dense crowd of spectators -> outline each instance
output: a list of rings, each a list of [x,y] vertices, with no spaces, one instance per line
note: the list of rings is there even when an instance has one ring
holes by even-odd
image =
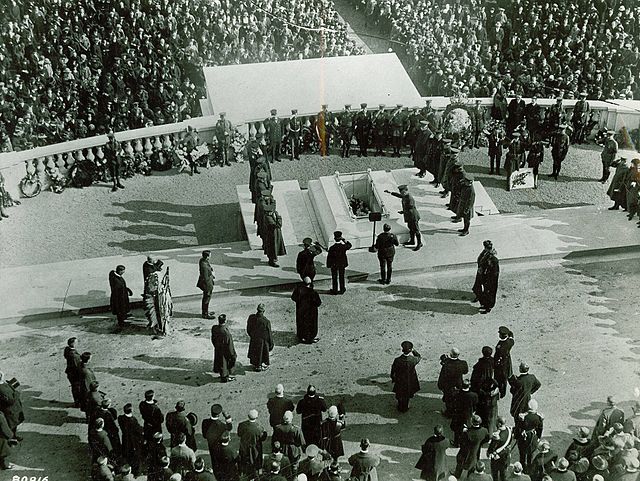
[[[526,96],[564,94],[568,98],[577,98],[577,93],[586,90],[590,99],[640,98],[637,74],[640,69],[640,4],[634,0],[557,2],[550,0],[515,0],[498,4],[477,0],[354,0],[358,8],[363,9],[369,20],[377,23],[390,34],[394,49],[400,52],[410,73],[425,95],[451,95],[461,89],[470,96],[483,97],[490,96],[498,80],[505,78],[507,90],[520,91]]]
[[[203,95],[202,66],[209,66],[353,54],[361,52],[347,36],[346,26],[339,18],[330,0],[174,0],[124,0],[117,2],[102,0],[55,0],[48,2],[29,0],[9,0],[0,4],[0,150],[19,150],[103,133],[179,121],[200,114],[198,101]]]

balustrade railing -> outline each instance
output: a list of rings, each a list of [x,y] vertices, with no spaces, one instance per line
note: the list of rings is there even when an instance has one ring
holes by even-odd
[[[74,164],[85,159],[92,161],[105,159],[102,147],[108,142],[105,134],[92,137],[44,146],[22,151],[0,153],[0,168],[6,179],[6,188],[13,194],[17,194],[17,186],[26,173],[44,178],[46,170],[58,168],[62,174],[67,174]],[[175,146],[180,139],[181,133],[191,126],[197,129],[201,142],[210,142],[214,136],[214,130],[218,117],[214,115],[186,120],[181,122],[119,132],[115,133],[115,138],[119,142],[123,152],[129,154],[142,153],[149,157],[155,150]],[[626,106],[600,101],[590,101],[591,108],[600,114],[599,126],[616,129],[626,125],[629,131],[637,127],[640,122],[640,112]],[[235,126],[244,136],[253,136],[263,142],[266,130],[262,119],[241,119]],[[442,111],[450,104],[450,99],[442,97],[422,99],[432,101],[432,107],[437,111]],[[300,112],[298,116],[306,128],[311,128],[310,119],[318,112]],[[539,99],[538,103],[545,108],[555,104],[554,99]],[[563,100],[563,106],[569,113],[572,109],[576,100]],[[479,104],[487,109],[492,103],[492,98],[483,98]],[[474,105],[474,99],[466,99],[468,107]],[[377,106],[371,106],[370,111],[375,111]],[[387,110],[394,109],[391,104]],[[284,120],[290,116],[281,116]],[[334,113],[342,111],[337,109]]]

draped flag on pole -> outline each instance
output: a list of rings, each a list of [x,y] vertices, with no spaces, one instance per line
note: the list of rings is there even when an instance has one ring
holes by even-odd
[[[171,294],[170,285],[169,267],[168,266],[158,289],[158,305],[159,309],[158,324],[158,330],[162,335],[166,335],[167,329],[167,325],[170,320],[172,315],[173,305]]]

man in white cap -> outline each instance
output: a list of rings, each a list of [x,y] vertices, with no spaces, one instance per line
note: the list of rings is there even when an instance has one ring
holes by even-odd
[[[534,454],[537,448],[539,440],[542,436],[543,430],[543,424],[544,418],[541,414],[537,412],[538,404],[535,399],[531,399],[528,403],[528,409],[526,413],[521,413],[516,421],[517,443],[521,463],[527,472],[533,458]]]
[[[267,439],[267,433],[261,425],[257,422],[258,414],[258,410],[252,409],[248,412],[248,419],[239,423],[237,431],[239,442],[239,465],[241,473],[246,475],[250,478],[255,477],[262,466],[263,456],[263,450],[262,443]]]

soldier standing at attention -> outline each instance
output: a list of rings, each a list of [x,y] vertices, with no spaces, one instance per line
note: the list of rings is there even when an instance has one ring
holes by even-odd
[[[270,158],[270,162],[280,161],[279,156],[281,149],[281,144],[283,133],[281,120],[277,116],[277,109],[271,109],[270,113],[271,117],[264,121],[266,132],[266,136]]]
[[[345,110],[340,114],[339,121],[339,131],[341,142],[341,158],[348,158],[350,153],[351,140],[353,135],[353,116],[350,111],[351,105],[345,104]]]
[[[197,165],[193,156],[193,152],[196,148],[197,142],[196,134],[192,126],[188,126],[186,134],[182,141],[190,167],[190,175],[193,175],[193,173],[199,174],[200,173],[197,167]]]
[[[332,124],[333,119],[331,113],[327,111],[328,105],[323,103],[322,109],[318,114],[316,120],[316,130],[320,146],[320,152],[321,156],[328,156],[329,154],[331,136]]]
[[[421,236],[419,226],[420,215],[416,208],[414,199],[409,192],[406,184],[398,186],[399,193],[391,192],[385,189],[385,192],[395,197],[402,199],[402,206],[403,210],[398,212],[404,216],[404,220],[408,227],[410,236],[410,240],[402,244],[407,247],[414,246],[413,250],[418,251],[423,245],[421,241]]]
[[[291,160],[295,159],[299,161],[300,149],[300,138],[302,127],[301,122],[297,115],[298,111],[297,109],[292,109],[291,112],[292,115],[287,125],[287,142],[289,146],[290,150]]]
[[[359,151],[358,157],[362,156],[367,157],[367,151],[369,140],[369,136],[371,128],[371,120],[367,110],[367,103],[360,103],[361,110],[356,113],[354,119],[355,136],[358,143]]]
[[[569,136],[565,133],[566,124],[561,124],[551,141],[551,151],[553,162],[553,172],[549,176],[557,180],[561,167],[561,165],[565,158],[568,152],[570,141]]]
[[[380,104],[379,109],[373,116],[371,121],[373,129],[373,136],[376,147],[376,155],[385,156],[384,149],[386,145],[386,141],[388,120],[387,116],[384,110],[385,106],[384,104]]]
[[[601,158],[603,169],[602,177],[599,181],[604,184],[607,180],[610,174],[610,167],[614,160],[617,154],[618,148],[618,144],[614,137],[615,131],[608,129],[606,133],[607,137],[605,141],[603,150],[601,154]]]
[[[400,157],[400,151],[402,144],[404,129],[405,118],[402,112],[402,104],[397,104],[395,109],[392,114],[389,120],[389,128],[391,136],[393,149],[393,157]]]
[[[391,231],[391,227],[389,224],[385,223],[383,227],[383,233],[379,234],[376,239],[375,246],[380,266],[380,279],[377,281],[381,284],[390,284],[392,272],[392,265],[395,254],[395,247],[399,245],[397,237]]]
[[[115,139],[113,131],[110,130],[107,136],[108,140],[103,149],[105,159],[110,170],[113,185],[112,190],[114,192],[120,189],[126,188],[122,185],[120,178],[121,159],[118,154],[119,148],[119,144]]]
[[[221,112],[218,117],[220,117],[215,126],[215,135],[219,145],[222,157],[221,158],[221,165],[230,165],[229,158],[232,154],[230,151],[231,141],[231,136],[233,127],[230,121],[225,118],[226,114],[225,112]]]

